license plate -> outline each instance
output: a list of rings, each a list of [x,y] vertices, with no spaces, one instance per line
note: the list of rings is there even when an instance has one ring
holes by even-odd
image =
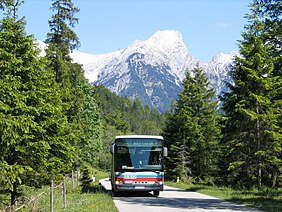
[[[136,186],[135,189],[145,189],[145,187],[143,186]]]

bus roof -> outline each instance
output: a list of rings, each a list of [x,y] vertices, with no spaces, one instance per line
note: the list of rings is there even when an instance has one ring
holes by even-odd
[[[115,139],[131,138],[146,138],[159,139],[163,140],[163,137],[162,136],[148,135],[119,135],[121,136],[116,136]]]

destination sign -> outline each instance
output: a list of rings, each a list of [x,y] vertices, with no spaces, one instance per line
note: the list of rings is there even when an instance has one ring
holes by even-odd
[[[120,139],[116,140],[116,146],[120,146],[133,147],[162,147],[162,140],[152,139]]]

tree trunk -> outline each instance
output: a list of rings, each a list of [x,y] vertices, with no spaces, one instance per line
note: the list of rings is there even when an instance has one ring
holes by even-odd
[[[259,151],[261,147],[261,139],[260,124],[259,117],[258,117],[256,122],[257,144],[257,151]],[[260,190],[262,186],[262,176],[261,163],[260,165],[261,161],[261,157],[259,154],[258,163],[258,173],[257,177],[258,189]],[[259,104],[257,101],[256,106],[256,112],[259,116],[260,109],[259,111],[260,107],[259,109]]]
[[[16,183],[13,184],[13,188],[10,192],[11,196],[11,206],[13,206],[17,205],[17,201],[19,196],[18,189],[18,187]]]
[[[278,175],[279,174],[275,171],[274,170],[272,177],[272,188],[274,188],[276,184]]]

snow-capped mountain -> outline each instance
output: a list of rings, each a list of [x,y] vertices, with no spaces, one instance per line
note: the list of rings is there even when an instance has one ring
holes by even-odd
[[[191,70],[198,64],[205,70],[210,80],[211,84],[215,89],[218,95],[224,88],[224,81],[230,81],[228,72],[233,57],[236,53],[227,54],[221,53],[215,56],[209,64],[202,63],[193,57],[189,52],[183,41],[181,33],[173,30],[167,30],[165,31],[159,31],[154,34],[148,39],[144,41],[137,40],[131,44],[126,48],[107,54],[93,55],[76,51],[71,54],[74,61],[83,65],[86,77],[92,83],[96,85],[103,85],[119,95],[123,96],[127,96],[133,99],[140,98],[143,103],[156,108],[162,112],[166,111],[169,107],[171,102],[177,98],[182,88],[182,81],[184,78],[186,69]]]
[[[230,53],[219,53],[215,55],[209,63],[202,63],[200,64],[201,66],[205,71],[209,79],[211,85],[215,90],[217,96],[221,95],[221,91],[222,92],[227,90],[226,82],[231,82],[232,80],[230,75],[231,67],[231,66],[234,61],[235,56],[239,56],[238,52],[232,52]]]

